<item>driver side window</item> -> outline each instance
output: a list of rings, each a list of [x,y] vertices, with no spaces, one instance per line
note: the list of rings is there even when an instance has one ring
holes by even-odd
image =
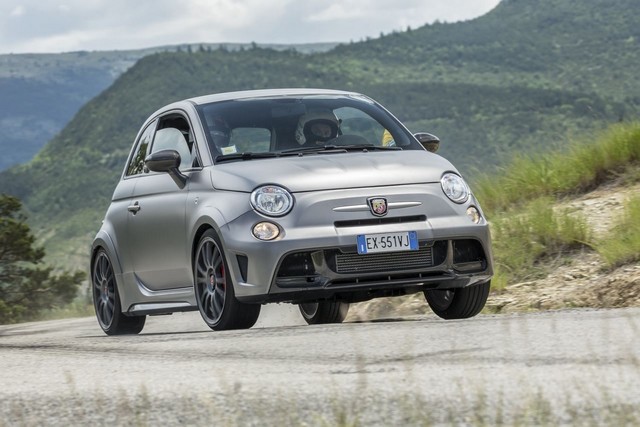
[[[157,122],[155,121],[149,124],[142,134],[136,146],[136,150],[128,166],[127,167],[126,176],[131,176],[141,174],[144,170],[144,161],[147,155],[148,147],[152,140]]]

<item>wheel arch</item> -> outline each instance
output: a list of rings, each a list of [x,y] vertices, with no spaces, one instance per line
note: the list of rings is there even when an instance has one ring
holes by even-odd
[[[115,244],[111,238],[111,236],[103,230],[99,231],[92,244],[90,260],[90,272],[93,273],[93,265],[97,254],[100,249],[103,249],[108,255],[115,273],[117,275],[122,275],[122,270],[121,263],[115,248]]]
[[[191,247],[191,266],[193,267],[195,261],[196,251],[200,240],[205,233],[207,231],[211,229],[215,230],[214,226],[209,223],[204,223],[199,226],[194,235],[192,240]]]
[[[104,230],[100,230],[97,235],[92,244],[89,269],[90,273],[90,284],[93,293],[93,283],[94,265],[96,257],[100,250],[104,250],[111,263],[114,274],[115,285],[118,289],[118,295],[121,307],[123,306],[123,298],[122,269],[118,253],[115,248],[115,244],[108,233]]]
[[[217,209],[213,212],[219,216],[218,221],[217,221],[210,215],[201,216],[192,228],[191,239],[191,252],[190,257],[192,272],[194,275],[193,269],[198,243],[206,231],[212,229],[222,240],[222,234],[218,225],[225,220]]]

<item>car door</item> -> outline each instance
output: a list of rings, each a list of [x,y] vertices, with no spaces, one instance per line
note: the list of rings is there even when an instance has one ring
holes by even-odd
[[[121,180],[114,191],[111,204],[107,213],[108,223],[112,225],[112,238],[117,248],[117,254],[126,283],[130,282],[133,271],[133,255],[129,229],[132,210],[135,210],[132,199],[134,191],[138,178],[144,175],[144,161],[155,132],[157,121],[152,121],[139,133]]]
[[[186,229],[186,204],[188,193],[188,185],[181,189],[167,173],[147,172],[137,179],[132,198],[132,206],[129,227],[131,249],[134,273],[139,283],[153,291],[187,287],[192,286],[190,250]],[[183,161],[180,167],[180,171],[188,175],[192,165],[190,151],[183,131],[172,127],[162,128],[162,118],[155,133],[150,153],[166,149],[173,149],[179,152]]]

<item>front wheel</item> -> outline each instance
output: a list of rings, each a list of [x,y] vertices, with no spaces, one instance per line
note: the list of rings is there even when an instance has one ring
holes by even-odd
[[[195,295],[200,313],[206,324],[213,330],[247,329],[252,327],[256,322],[259,316],[261,306],[257,304],[244,304],[236,299],[230,272],[224,255],[224,251],[220,240],[213,230],[208,230],[203,235],[198,245],[194,264],[195,286]]]
[[[101,248],[96,255],[94,260],[91,277],[92,281],[92,291],[94,307],[98,322],[103,331],[108,335],[138,334],[143,329],[146,320],[146,316],[126,316],[121,311],[121,305],[112,264],[106,252]]]
[[[349,307],[349,303],[336,301],[322,301],[322,302],[300,303],[299,308],[301,313],[306,322],[310,325],[317,324],[342,323],[348,314]]]
[[[469,318],[475,316],[484,308],[490,289],[490,281],[462,288],[447,289],[439,290],[425,290],[424,294],[430,307],[435,314],[444,319],[460,319]]]

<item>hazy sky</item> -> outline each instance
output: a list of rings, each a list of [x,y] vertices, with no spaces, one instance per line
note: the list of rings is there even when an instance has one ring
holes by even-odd
[[[170,44],[233,42],[282,43],[301,43],[331,41],[342,42],[357,41],[366,37],[378,37],[381,32],[388,33],[394,30],[404,30],[408,26],[415,28],[437,20],[450,22],[471,19],[486,13],[497,5],[499,0],[181,0],[0,0],[0,53],[53,52],[92,50],[132,49]]]

